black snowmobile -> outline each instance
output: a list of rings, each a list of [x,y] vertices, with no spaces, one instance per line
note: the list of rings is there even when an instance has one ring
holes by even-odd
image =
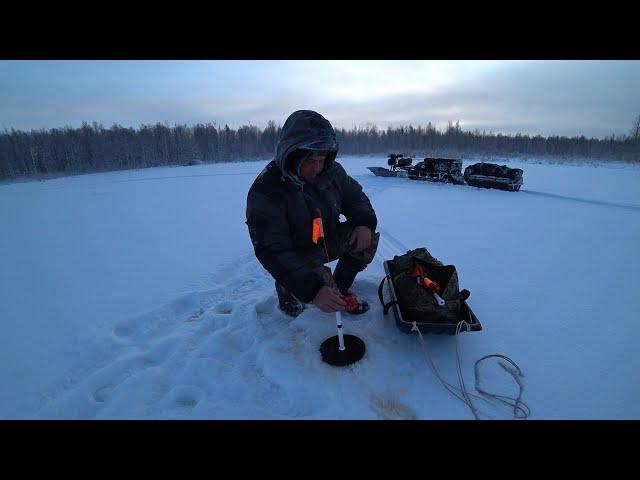
[[[464,184],[464,179],[462,175],[462,161],[455,159],[435,158],[425,157],[423,161],[419,162],[415,165],[412,165],[412,157],[407,157],[403,154],[389,154],[388,159],[389,170],[382,167],[366,167],[373,173],[378,176],[391,177],[406,177],[415,180],[450,183],[460,184]]]
[[[510,191],[518,191],[523,183],[523,170],[516,168],[509,168],[505,165],[502,166],[490,163],[476,163],[465,168],[464,175],[464,179],[468,185],[483,188],[492,188]]]
[[[424,160],[418,163],[409,171],[408,176],[410,179],[417,180],[458,184],[464,184],[464,179],[462,175],[462,160],[441,158],[435,158],[425,157]]]
[[[408,173],[412,166],[413,157],[393,153],[388,155],[388,164],[389,168],[377,167],[366,167],[377,176],[390,177],[408,177]]]

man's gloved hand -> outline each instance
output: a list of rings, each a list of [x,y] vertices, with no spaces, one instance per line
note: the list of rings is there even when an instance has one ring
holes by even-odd
[[[326,313],[333,313],[339,311],[345,311],[346,302],[345,301],[340,294],[339,290],[323,285],[316,295],[312,303],[322,311]]]
[[[366,226],[359,226],[355,227],[350,239],[350,244],[354,244],[353,252],[359,252],[369,247],[371,243],[371,230]]]

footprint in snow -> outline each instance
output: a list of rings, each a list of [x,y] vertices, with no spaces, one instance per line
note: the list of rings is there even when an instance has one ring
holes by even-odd
[[[235,306],[233,302],[227,301],[225,302],[219,303],[214,309],[216,313],[227,315],[232,314]]]
[[[193,409],[200,401],[204,393],[197,387],[193,386],[177,386],[170,391],[168,395],[169,402],[171,403],[176,407],[183,409]]]
[[[233,293],[236,294],[246,294],[254,291],[256,287],[256,281],[252,279],[248,279],[243,281],[233,289]]]
[[[150,368],[162,365],[171,354],[173,349],[173,342],[169,342],[165,341],[158,344],[150,350],[142,354],[131,355],[126,357],[121,357],[109,364],[93,373],[88,380],[89,391],[91,392],[90,397],[97,403],[104,403],[113,391],[118,388],[121,384],[130,378],[142,373]]]
[[[410,407],[406,405],[399,400],[392,394],[387,392],[379,395],[372,395],[370,398],[370,404],[372,409],[381,419],[390,420],[414,420],[418,419],[416,412]]]
[[[187,317],[185,321],[188,322],[193,322],[199,320],[205,312],[205,309],[201,307],[196,311],[192,313]]]

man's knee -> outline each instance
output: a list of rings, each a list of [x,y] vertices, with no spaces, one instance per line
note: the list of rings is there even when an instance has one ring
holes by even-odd
[[[372,232],[372,236],[371,243],[369,247],[363,251],[364,255],[367,265],[372,262],[374,258],[377,251],[378,244],[380,235],[379,232]]]
[[[363,269],[372,262],[376,254],[379,240],[379,232],[372,232],[370,245],[367,248],[356,254],[363,265]]]
[[[372,232],[371,244],[365,249],[359,252],[348,251],[344,256],[344,260],[359,271],[364,270],[373,260],[377,251],[379,236],[379,232]]]

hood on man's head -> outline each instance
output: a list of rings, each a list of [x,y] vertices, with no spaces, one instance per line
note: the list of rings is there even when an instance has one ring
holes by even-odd
[[[291,171],[296,172],[299,162],[307,155],[295,151],[324,151],[329,152],[325,166],[325,170],[332,166],[338,151],[338,145],[335,132],[329,121],[319,113],[309,110],[298,110],[290,115],[284,123],[276,150],[275,159],[276,163],[285,176],[289,177],[295,182],[300,180],[291,175]],[[290,160],[295,160],[295,164],[290,164]]]
[[[300,179],[301,177],[300,169],[303,161],[313,153],[309,150],[303,149],[296,149],[287,155],[286,160],[286,167],[288,171],[296,174]]]

